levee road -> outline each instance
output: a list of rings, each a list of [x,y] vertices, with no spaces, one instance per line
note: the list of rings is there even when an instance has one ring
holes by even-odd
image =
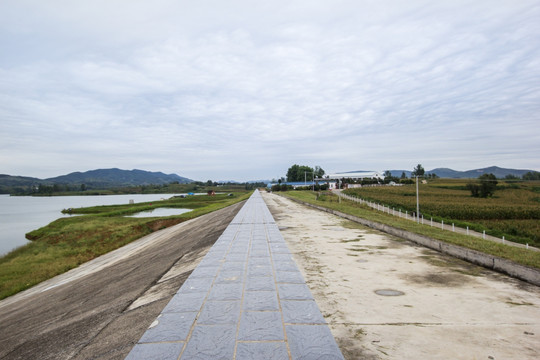
[[[242,206],[243,202],[152,234],[69,272],[0,302],[0,359],[123,359],[158,315],[216,240],[222,233]]]

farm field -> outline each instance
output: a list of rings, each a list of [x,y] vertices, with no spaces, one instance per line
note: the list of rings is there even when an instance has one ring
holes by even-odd
[[[434,221],[449,223],[453,223],[457,226],[466,227],[481,232],[485,230],[487,234],[499,237],[505,236],[507,240],[523,243],[527,243],[534,246],[540,246],[540,182],[510,182],[500,181],[493,197],[485,198],[474,198],[466,187],[470,179],[438,179],[430,181],[426,184],[419,184],[420,213],[427,219],[433,217]],[[404,211],[416,212],[416,185],[395,186],[366,187],[344,190],[346,194],[382,204]]]

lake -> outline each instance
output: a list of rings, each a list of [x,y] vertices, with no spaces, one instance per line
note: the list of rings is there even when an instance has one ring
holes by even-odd
[[[136,203],[154,201],[158,201],[162,199],[167,199],[178,194],[132,194],[130,195],[77,196],[32,197],[30,196],[18,196],[0,195],[0,256],[20,246],[24,245],[29,242],[25,237],[26,233],[44,226],[59,218],[70,216],[60,213],[64,209],[104,205],[123,204],[129,204],[131,199]],[[167,216],[165,215],[153,215],[156,216]]]

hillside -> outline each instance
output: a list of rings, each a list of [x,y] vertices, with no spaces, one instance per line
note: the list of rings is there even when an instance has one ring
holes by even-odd
[[[78,187],[84,184],[87,188],[104,189],[119,187],[150,185],[160,185],[169,184],[174,182],[183,183],[191,183],[193,180],[174,174],[165,174],[161,172],[152,172],[140,170],[123,170],[115,168],[111,169],[100,169],[83,172],[74,172],[69,174],[51,178],[43,179],[28,177],[4,175],[0,175],[0,193],[18,193],[43,185],[51,186],[54,185],[60,185],[74,187]]]
[[[534,170],[511,169],[507,168],[502,168],[495,166],[478,169],[463,171],[457,171],[452,169],[446,168],[436,168],[432,170],[426,171],[426,174],[435,174],[441,178],[476,178],[483,174],[487,174],[492,173],[498,178],[503,178],[509,175],[513,175],[519,177],[521,177],[528,172],[533,172]],[[407,177],[410,177],[412,172],[405,170],[390,170],[393,176],[401,177],[402,171],[406,173]]]
[[[83,184],[94,187],[110,187],[127,186],[148,185],[152,184],[157,185],[168,184],[173,182],[186,183],[192,182],[192,180],[175,174],[165,174],[161,172],[150,172],[136,169],[132,170],[123,170],[114,168],[112,169],[101,169],[84,172],[74,172],[66,175],[45,179],[47,183],[72,185]]]

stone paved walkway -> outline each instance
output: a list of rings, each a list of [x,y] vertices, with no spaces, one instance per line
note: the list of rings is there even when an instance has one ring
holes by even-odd
[[[289,250],[259,192],[255,191],[202,261],[128,355],[127,359],[344,359]]]

